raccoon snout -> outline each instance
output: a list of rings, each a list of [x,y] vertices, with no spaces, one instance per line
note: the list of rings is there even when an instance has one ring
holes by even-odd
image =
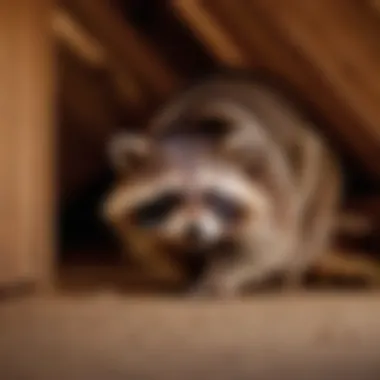
[[[201,226],[198,225],[194,223],[189,226],[188,227],[185,233],[185,238],[188,242],[193,244],[196,245],[201,244],[204,239],[204,235]]]
[[[184,237],[186,242],[191,246],[199,247],[203,247],[214,244],[218,240],[220,236],[219,226],[211,222],[213,221],[201,220],[201,221],[192,223],[187,226],[184,232]]]

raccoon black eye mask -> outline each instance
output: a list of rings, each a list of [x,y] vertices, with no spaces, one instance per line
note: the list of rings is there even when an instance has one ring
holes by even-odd
[[[130,217],[134,224],[143,227],[153,227],[161,222],[173,211],[186,201],[181,194],[173,193],[166,193],[152,200],[150,200],[140,205],[131,212]],[[244,207],[223,194],[213,191],[209,191],[201,195],[201,200],[204,205],[211,208],[212,211],[228,224],[235,223],[242,219],[244,212]]]
[[[169,214],[183,202],[183,198],[180,194],[172,193],[166,193],[155,199],[148,201],[134,209],[131,214],[131,218],[134,224],[143,227],[153,227],[164,220]]]
[[[244,207],[236,202],[232,199],[225,195],[217,192],[208,192],[203,195],[204,201],[218,216],[228,224],[237,222],[241,220],[243,216],[244,212]]]

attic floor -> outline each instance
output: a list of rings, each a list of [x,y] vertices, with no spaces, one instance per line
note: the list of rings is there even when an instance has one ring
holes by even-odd
[[[8,380],[51,379],[61,380],[174,379],[256,379],[328,379],[363,380],[380,378],[380,294],[375,291],[304,291],[297,293],[261,293],[233,301],[189,300],[167,292],[167,297],[162,294],[156,284],[142,279],[138,274],[128,273],[118,265],[100,263],[91,265],[79,262],[75,265],[61,266],[53,292],[45,296],[15,297],[0,301],[0,379]]]
[[[380,379],[380,295],[376,293],[311,293],[263,295],[232,301],[181,300],[175,297],[129,296],[112,291],[99,289],[75,295],[69,291],[37,297],[11,299],[0,303],[0,378],[5,380],[84,379],[98,380],[129,379],[277,379],[376,379]]]

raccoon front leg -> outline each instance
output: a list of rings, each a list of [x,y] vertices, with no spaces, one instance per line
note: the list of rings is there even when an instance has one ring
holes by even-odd
[[[302,283],[302,279],[309,268],[313,265],[328,251],[334,231],[334,221],[336,217],[339,204],[341,187],[341,181],[340,174],[335,162],[329,159],[329,156],[325,156],[321,163],[323,169],[320,173],[319,180],[313,194],[311,194],[309,201],[306,205],[301,222],[302,227],[301,236],[298,246],[285,274],[285,288],[292,289],[299,287]]]
[[[184,274],[180,267],[172,260],[162,253],[160,249],[149,241],[146,241],[135,233],[134,237],[130,236],[123,236],[120,238],[124,239],[125,247],[129,248],[128,250],[134,260],[141,268],[146,275],[158,280],[167,281],[177,283],[184,281]]]
[[[143,265],[146,271],[146,272],[159,280],[168,281],[177,283],[181,283],[185,279],[184,274],[178,266],[173,263],[170,259],[168,259],[159,253],[150,255],[149,257],[141,257],[140,261]]]
[[[202,296],[215,296],[225,298],[239,296],[243,287],[248,283],[259,283],[264,280],[271,271],[272,268],[260,266],[255,262],[249,260],[221,265],[212,265],[202,278],[190,289],[190,295],[195,297]]]
[[[329,247],[330,239],[330,221],[324,218],[316,216],[316,221],[315,229],[309,234],[307,239],[305,239],[298,249],[295,260],[291,262],[288,268],[285,272],[284,279],[284,289],[292,291],[301,288],[306,274],[309,269],[325,254],[326,254]],[[318,221],[324,224],[318,225]]]
[[[329,247],[332,221],[330,213],[322,212],[325,210],[321,210],[315,214],[309,224],[310,229],[305,231],[305,236],[301,239],[293,257],[285,269],[284,274],[283,288],[287,291],[292,291],[297,290],[302,287],[307,271],[326,253]]]

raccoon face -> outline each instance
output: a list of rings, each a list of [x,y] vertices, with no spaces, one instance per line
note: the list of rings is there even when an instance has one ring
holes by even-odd
[[[113,157],[118,160],[121,175],[119,181],[106,200],[104,207],[106,219],[114,224],[132,247],[136,245],[169,252],[211,252],[228,243],[237,242],[248,233],[253,234],[255,226],[267,225],[271,204],[266,192],[258,186],[254,186],[251,178],[233,162],[210,153],[210,146],[202,147],[198,140],[193,146],[189,141],[182,144],[179,140],[162,145],[159,150],[151,145],[150,153],[145,156],[143,144],[137,144],[134,138],[129,147],[133,152],[128,153],[128,149],[118,141],[118,146],[124,146],[121,157],[114,153]],[[129,162],[122,166],[120,162]],[[145,147],[150,144],[146,142]]]
[[[148,235],[155,235],[162,241],[169,245],[192,249],[212,248],[222,241],[231,238],[238,227],[247,217],[247,207],[243,200],[236,198],[231,194],[226,194],[216,188],[195,189],[191,191],[183,187],[178,189],[167,189],[151,198],[143,200],[132,207],[127,216],[130,224],[134,228],[144,232]]]
[[[287,229],[289,224],[289,210],[292,211],[292,189],[281,177],[282,170],[272,173],[274,163],[280,161],[275,159],[273,150],[268,152],[266,144],[262,150],[258,149],[245,136],[222,141],[223,150],[188,137],[156,142],[142,139],[138,144],[135,138],[121,143],[120,138],[116,145],[121,150],[112,156],[116,161],[120,179],[105,201],[104,210],[106,219],[113,224],[132,255],[149,257],[153,255],[167,256],[183,263],[188,267],[194,262],[207,263],[209,259],[234,257],[248,252],[259,260],[264,260],[265,252],[264,248],[277,239],[279,229]]]

